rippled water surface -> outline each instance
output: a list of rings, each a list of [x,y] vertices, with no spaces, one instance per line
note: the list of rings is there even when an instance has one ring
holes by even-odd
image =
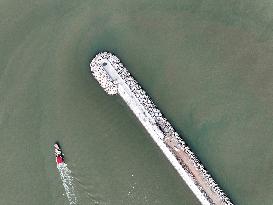
[[[273,2],[266,0],[249,1],[197,0],[143,1],[114,0],[108,1],[56,0],[52,1],[16,0],[0,0],[0,7],[0,171],[0,204],[11,205],[46,205],[51,204],[62,205],[68,203],[53,157],[53,144],[57,139],[62,146],[65,154],[66,161],[73,174],[76,193],[80,204],[123,205],[133,204],[160,205],[194,205],[199,203],[119,97],[111,97],[106,95],[90,75],[88,63],[96,53],[105,49],[113,52],[119,56],[128,69],[148,92],[180,133],[185,134],[185,139],[215,178],[236,204],[255,205],[259,204],[268,205],[273,204],[273,148],[273,68]]]

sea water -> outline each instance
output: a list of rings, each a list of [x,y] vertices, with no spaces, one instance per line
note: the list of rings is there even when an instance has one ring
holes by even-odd
[[[94,79],[90,77],[89,62],[98,51],[108,50],[118,55],[130,72],[148,93],[166,116],[184,138],[219,184],[235,203],[251,205],[261,204],[272,205],[273,182],[272,161],[273,132],[272,55],[272,22],[273,6],[271,1],[227,1],[221,0],[204,1],[192,0],[148,1],[144,0],[134,1],[117,0],[107,1],[68,0],[64,2],[59,0],[39,1],[35,0],[15,1],[1,0],[0,5],[0,161],[0,204],[46,205],[51,204],[64,205],[67,201],[61,179],[57,171],[52,146],[57,139],[65,151],[66,160],[75,180],[75,190],[78,194],[77,198],[80,204],[132,205],[137,204],[190,205],[199,203],[131,112],[119,98],[107,96]]]

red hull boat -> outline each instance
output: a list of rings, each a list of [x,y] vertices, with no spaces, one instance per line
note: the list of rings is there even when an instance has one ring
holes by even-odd
[[[59,143],[55,143],[54,145],[54,149],[55,157],[57,165],[60,164],[64,163],[64,159],[62,151],[59,145],[57,144]]]

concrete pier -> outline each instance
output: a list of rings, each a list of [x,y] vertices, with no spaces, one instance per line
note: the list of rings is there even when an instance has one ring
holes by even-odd
[[[112,95],[119,94],[130,108],[165,155],[195,195],[203,205],[217,204],[222,205],[231,205],[233,204],[227,196],[214,180],[194,154],[171,125],[152,101],[151,99],[130,74],[117,57],[110,53],[104,52],[98,54],[90,63],[91,72],[95,78],[106,92],[107,94]]]

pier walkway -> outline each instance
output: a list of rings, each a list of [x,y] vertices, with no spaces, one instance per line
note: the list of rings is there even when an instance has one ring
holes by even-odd
[[[104,90],[110,95],[118,94],[120,95],[142,124],[155,142],[160,148],[171,163],[195,195],[203,205],[210,205],[214,204],[219,205],[232,205],[232,203],[225,193],[221,189],[194,154],[178,134],[145,92],[138,84],[123,65],[117,57],[109,53],[105,52],[97,55],[90,64],[92,73]]]

